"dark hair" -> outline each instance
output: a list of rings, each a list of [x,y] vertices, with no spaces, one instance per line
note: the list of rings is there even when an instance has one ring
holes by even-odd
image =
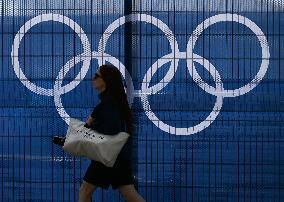
[[[100,72],[102,76],[102,77],[106,84],[106,89],[104,90],[108,91],[109,95],[117,102],[121,111],[126,122],[126,132],[130,134],[134,133],[133,119],[133,115],[128,103],[127,96],[124,89],[122,77],[120,72],[118,68],[117,68],[113,65],[107,64],[103,64],[105,65],[100,66]]]

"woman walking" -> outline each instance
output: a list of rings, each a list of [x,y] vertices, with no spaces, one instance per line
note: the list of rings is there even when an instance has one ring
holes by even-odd
[[[103,65],[100,66],[92,79],[93,87],[100,92],[98,95],[100,102],[93,110],[86,122],[85,127],[89,127],[96,130],[100,133],[111,135],[124,131],[130,134],[129,138],[121,150],[113,167],[107,167],[103,164],[97,161],[92,160],[83,178],[79,193],[79,202],[91,202],[93,194],[98,187],[105,189],[107,189],[111,183],[113,190],[118,189],[121,193],[125,201],[130,202],[145,202],[145,201],[136,190],[134,186],[134,178],[132,172],[132,145],[132,135],[134,131],[133,122],[133,116],[127,100],[127,96],[124,90],[122,78],[119,70],[114,65]],[[65,137],[54,137],[53,142],[62,146],[64,143]]]

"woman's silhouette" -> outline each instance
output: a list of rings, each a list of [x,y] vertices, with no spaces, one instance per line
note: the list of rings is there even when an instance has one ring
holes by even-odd
[[[108,134],[116,134],[119,132],[124,131],[130,134],[129,138],[121,150],[113,167],[107,167],[103,164],[97,161],[92,160],[84,176],[79,193],[79,202],[87,202],[92,201],[92,196],[97,187],[107,189],[111,183],[113,190],[118,189],[121,193],[125,201],[130,202],[145,202],[145,201],[136,190],[134,186],[134,180],[132,172],[132,165],[131,161],[132,157],[132,135],[134,131],[133,122],[133,115],[128,103],[127,96],[124,90],[122,77],[120,72],[114,65],[103,65],[100,66],[92,79],[93,87],[99,92],[98,96],[100,100],[100,104],[96,105],[86,122],[85,127],[89,127],[94,129],[101,133]],[[62,146],[64,143],[64,137],[54,137],[53,142]]]

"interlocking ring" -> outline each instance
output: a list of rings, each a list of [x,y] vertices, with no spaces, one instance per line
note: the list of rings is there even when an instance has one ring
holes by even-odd
[[[88,38],[81,27],[71,19],[65,16],[58,14],[44,14],[37,16],[26,22],[15,36],[11,54],[13,67],[16,75],[24,85],[30,90],[40,95],[53,96],[57,111],[65,122],[69,125],[70,117],[63,107],[60,96],[74,89],[87,74],[92,59],[97,59],[99,66],[108,62],[118,67],[122,75],[126,81],[127,88],[129,88],[128,101],[131,108],[134,97],[140,97],[147,117],[159,128],[165,132],[178,135],[190,135],[201,131],[208,127],[217,117],[222,107],[224,97],[234,97],[246,94],[258,85],[265,75],[269,65],[269,58],[270,56],[268,43],[264,34],[256,24],[244,16],[228,13],[215,15],[209,18],[204,21],[196,27],[187,44],[186,52],[180,52],[177,42],[172,32],[167,25],[160,20],[152,16],[145,14],[132,14],[120,17],[108,26],[100,40],[97,52],[91,51],[91,47]],[[262,50],[262,62],[258,72],[252,81],[240,88],[233,90],[225,90],[219,73],[215,67],[206,59],[192,52],[198,37],[205,29],[214,24],[220,22],[225,22],[227,21],[240,23],[248,27],[255,33],[260,43]],[[18,58],[18,51],[21,41],[26,33],[35,25],[47,21],[53,21],[63,23],[73,29],[80,38],[83,45],[83,53],[72,58],[61,68],[55,82],[53,89],[47,89],[40,87],[29,81],[21,70]],[[212,111],[202,122],[194,126],[186,128],[176,128],[165,123],[158,118],[151,109],[148,99],[148,95],[155,94],[162,90],[172,79],[178,67],[178,63],[180,59],[186,59],[189,72],[193,79],[201,89],[212,95],[216,96],[216,101]],[[104,52],[110,35],[118,28],[127,22],[143,22],[152,24],[164,32],[171,46],[172,52],[158,59],[147,71],[144,77],[140,90],[135,90],[131,76],[123,64],[116,58]],[[198,73],[194,65],[194,61],[203,65],[212,76],[217,84],[215,88],[204,82]],[[149,86],[151,79],[158,69],[168,62],[171,62],[170,67],[166,75],[160,82],[150,87]],[[68,84],[62,86],[63,79],[70,69],[83,60],[82,68],[74,80]]]

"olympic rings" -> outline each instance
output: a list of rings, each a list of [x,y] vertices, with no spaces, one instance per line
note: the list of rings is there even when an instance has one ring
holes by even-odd
[[[20,29],[16,35],[13,42],[11,55],[14,71],[22,83],[30,90],[40,95],[53,96],[57,111],[64,121],[69,125],[70,117],[63,107],[60,96],[74,89],[87,74],[92,59],[97,59],[100,66],[106,62],[109,62],[118,67],[127,84],[128,92],[128,101],[131,107],[134,97],[140,97],[147,117],[162,131],[177,135],[189,135],[194,134],[203,130],[213,122],[219,114],[222,107],[224,97],[234,97],[246,94],[258,85],[265,75],[269,65],[269,58],[270,56],[268,42],[262,30],[253,22],[244,16],[229,13],[214,15],[198,25],[188,40],[186,52],[180,52],[177,42],[172,32],[167,25],[160,20],[152,16],[144,14],[132,14],[120,17],[108,26],[99,42],[98,51],[91,51],[91,47],[88,38],[81,27],[71,19],[63,15],[50,13],[39,15],[26,22]],[[226,21],[240,23],[251,29],[256,35],[260,43],[262,50],[262,62],[259,70],[253,80],[244,86],[234,90],[225,90],[219,73],[215,67],[206,59],[192,52],[198,37],[205,29],[214,24],[220,22],[228,22]],[[83,45],[83,53],[72,58],[61,68],[54,84],[53,89],[47,89],[37,86],[26,78],[20,67],[18,50],[20,46],[20,43],[26,33],[35,25],[46,21],[53,21],[63,23],[73,29],[80,39]],[[216,101],[212,111],[202,122],[194,126],[186,128],[177,128],[169,125],[160,120],[152,111],[148,99],[148,95],[155,94],[162,90],[172,79],[177,69],[178,65],[180,59],[186,59],[189,72],[193,79],[201,89],[212,95],[216,96]],[[164,33],[170,44],[172,52],[158,59],[147,71],[143,79],[140,90],[135,90],[131,76],[123,64],[116,58],[106,53],[105,50],[110,35],[118,28],[127,22],[143,22],[153,24]],[[204,82],[198,73],[193,62],[203,65],[212,76],[216,84],[215,88]],[[149,86],[152,77],[160,67],[169,62],[171,62],[169,70],[163,79],[158,83],[150,87]],[[82,61],[83,62],[81,70],[73,81],[61,87],[64,78],[71,68]]]

